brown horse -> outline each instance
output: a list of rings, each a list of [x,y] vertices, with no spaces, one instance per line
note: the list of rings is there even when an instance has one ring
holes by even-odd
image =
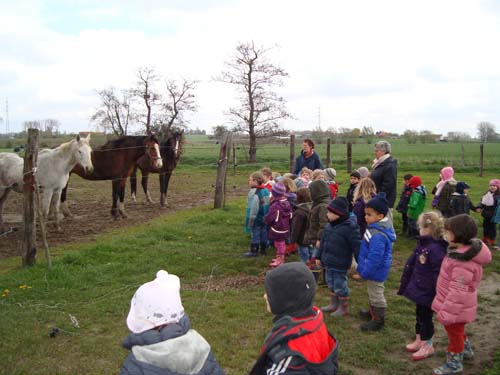
[[[149,136],[123,136],[117,139],[109,141],[105,144],[97,147],[93,149],[91,156],[94,169],[92,173],[87,173],[80,165],[76,165],[71,172],[77,174],[83,178],[89,180],[112,180],[112,196],[113,200],[111,213],[114,218],[118,218],[119,216],[126,217],[124,206],[125,187],[127,178],[131,175],[139,158],[145,157],[157,168],[161,168],[163,164],[159,149],[159,142],[155,136],[151,135]],[[67,186],[66,186],[62,194],[61,199],[65,215],[71,215],[65,203]],[[118,207],[118,198],[120,202]]]
[[[140,169],[142,174],[141,183],[148,203],[153,203],[148,190],[148,181],[149,173],[159,173],[160,191],[160,203],[161,207],[166,207],[167,203],[167,192],[170,179],[173,171],[176,167],[182,152],[183,138],[183,131],[173,131],[166,136],[166,139],[160,142],[160,151],[163,162],[163,166],[160,168],[155,168],[150,159],[145,156],[139,158],[133,171],[130,177],[132,200],[136,202],[137,180],[136,175],[137,169]]]

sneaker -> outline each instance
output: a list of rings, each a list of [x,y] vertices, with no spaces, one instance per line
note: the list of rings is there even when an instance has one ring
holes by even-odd
[[[432,344],[432,340],[428,340],[430,341],[425,341],[418,351],[412,354],[412,359],[415,361],[421,360],[426,358],[434,354],[435,351]]]
[[[417,334],[415,340],[411,343],[407,345],[406,346],[406,351],[409,352],[413,353],[419,351],[419,350],[423,344],[423,342],[421,339],[419,334]]]

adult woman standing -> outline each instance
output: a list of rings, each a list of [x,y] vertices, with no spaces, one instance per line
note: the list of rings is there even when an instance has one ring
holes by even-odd
[[[385,141],[377,141],[374,146],[375,159],[374,159],[370,176],[375,184],[378,193],[385,192],[389,208],[393,209],[397,193],[397,160],[391,157],[391,146],[389,142]]]
[[[295,175],[299,175],[303,167],[306,167],[313,171],[316,169],[324,169],[323,165],[319,156],[314,150],[314,142],[310,139],[304,139],[302,147],[302,150],[300,154],[296,159],[295,166],[295,172],[294,170]]]

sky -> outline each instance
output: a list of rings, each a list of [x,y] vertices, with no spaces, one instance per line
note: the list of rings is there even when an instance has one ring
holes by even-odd
[[[406,130],[429,130],[439,135],[456,130],[477,136],[477,124],[484,121],[500,125],[500,48],[500,2],[493,0],[421,0],[417,1],[397,0],[312,0],[308,1],[282,0],[105,0],[12,1],[0,0],[0,118],[0,134],[6,131],[6,104],[8,100],[9,131],[20,132],[24,121],[52,118],[60,122],[62,131],[73,132],[97,129],[90,119],[100,102],[95,91],[111,87],[126,89],[134,86],[138,69],[145,66],[152,67],[165,78],[178,80],[183,78],[200,81],[195,93],[199,110],[190,117],[190,128],[211,131],[215,125],[230,125],[230,118],[225,114],[237,97],[233,87],[213,80],[234,56],[238,43],[254,41],[257,46],[274,47],[267,57],[289,74],[279,92],[287,101],[287,108],[294,118],[282,122],[285,129],[292,130],[371,127],[375,131],[402,133]]]

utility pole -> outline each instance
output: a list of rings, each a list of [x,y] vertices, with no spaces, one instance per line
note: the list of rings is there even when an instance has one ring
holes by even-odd
[[[9,120],[9,115],[8,102],[8,98],[6,98],[5,105],[5,128],[6,134],[10,133]]]

